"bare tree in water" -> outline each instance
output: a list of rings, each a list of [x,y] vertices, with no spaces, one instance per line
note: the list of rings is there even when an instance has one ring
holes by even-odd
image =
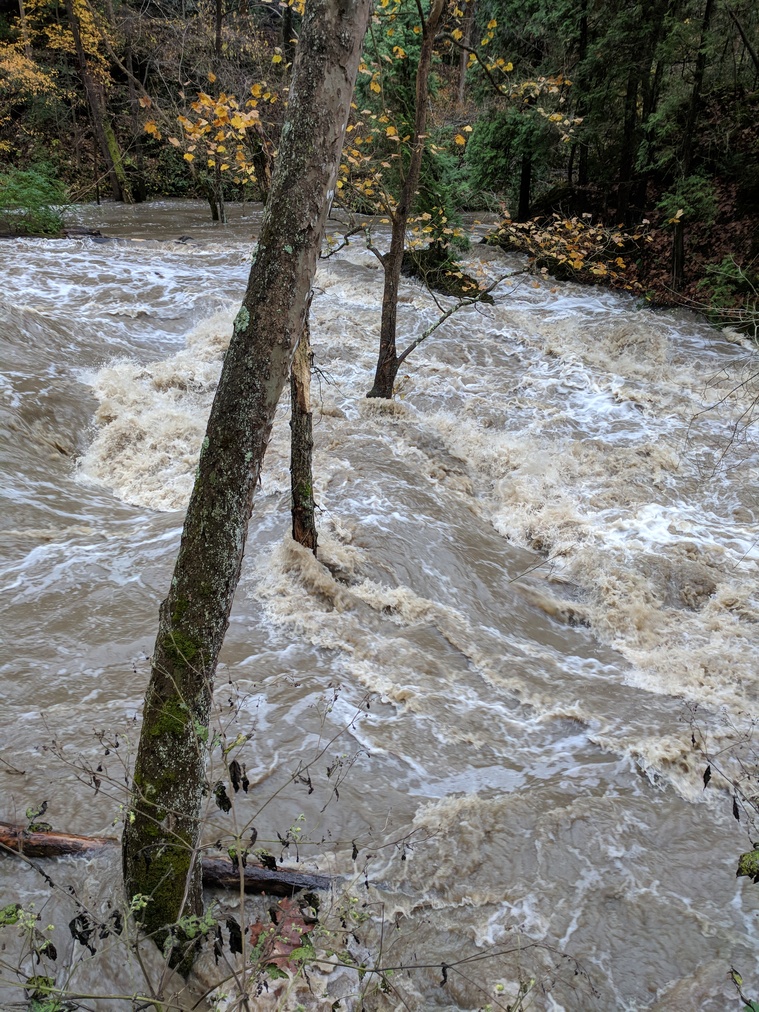
[[[379,350],[373,386],[366,397],[392,398],[396,376],[401,362],[397,352],[396,341],[398,297],[403,261],[408,220],[419,181],[426,140],[426,130],[428,106],[428,90],[435,40],[444,8],[443,0],[432,0],[431,8],[421,24],[422,44],[416,73],[414,119],[410,156],[397,205],[391,212],[391,242],[389,251],[380,257],[384,272],[384,282]]]
[[[183,943],[182,932],[172,929],[182,917],[203,913],[199,852],[200,811],[205,787],[205,751],[215,671],[241,569],[252,502],[277,405],[307,316],[308,300],[332,195],[362,44],[369,17],[369,0],[309,0],[299,41],[274,178],[244,300],[237,317],[211,412],[168,596],[162,604],[129,807],[123,837],[123,865],[127,895],[150,897],[139,919],[159,945],[169,945],[169,964],[188,970],[195,951]]]

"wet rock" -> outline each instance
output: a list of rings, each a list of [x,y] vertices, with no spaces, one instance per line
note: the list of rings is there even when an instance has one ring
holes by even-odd
[[[67,238],[94,238],[105,239],[100,230],[76,225],[71,225],[64,228],[64,236]]]

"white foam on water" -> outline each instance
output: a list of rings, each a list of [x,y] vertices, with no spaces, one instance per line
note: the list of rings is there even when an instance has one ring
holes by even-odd
[[[729,812],[685,802],[703,800],[703,760],[691,748],[677,698],[736,714],[757,697],[757,452],[741,421],[752,402],[750,352],[696,323],[653,314],[612,293],[529,282],[493,307],[462,310],[413,354],[400,373],[398,398],[391,405],[365,400],[376,357],[382,277],[369,253],[353,247],[319,269],[312,311],[312,338],[321,375],[314,383],[317,499],[320,506],[320,560],[270,531],[289,506],[287,406],[279,410],[256,510],[265,519],[240,586],[236,675],[264,680],[273,695],[294,643],[304,643],[346,693],[333,715],[344,724],[364,693],[372,708],[350,732],[356,746],[371,754],[366,806],[376,809],[391,795],[397,820],[431,842],[410,846],[403,866],[390,845],[372,868],[392,882],[387,909],[407,917],[412,940],[446,959],[444,932],[481,946],[501,943],[519,925],[529,938],[563,940],[592,963],[598,980],[611,981],[598,1006],[559,995],[544,1007],[647,1007],[659,987],[661,1009],[708,957],[710,931],[725,950],[749,951],[756,928],[750,896],[738,907],[731,853],[721,858]],[[79,467],[83,488],[94,482],[142,510],[181,510],[186,503],[233,313],[231,305],[185,329],[186,348],[166,340],[146,354],[145,343],[88,375],[99,405],[93,440]],[[246,710],[266,751],[251,766],[263,780],[276,774],[292,738],[301,748],[315,740],[308,710],[319,674],[293,667],[309,686],[297,703],[264,709],[253,694]],[[404,282],[400,316],[404,340],[432,322],[437,309],[419,286]],[[694,903],[690,869],[667,863],[669,846],[696,856],[710,902],[705,912]],[[439,971],[427,990],[419,983],[418,1008],[438,985]],[[642,952],[633,960],[625,937],[631,929]],[[484,268],[494,277],[502,263],[489,252]],[[459,992],[451,1007],[485,1000]]]
[[[318,365],[329,381],[314,389],[318,406],[316,473],[324,489],[345,466],[340,447],[354,442],[367,424],[393,457],[418,458],[422,430],[458,462],[458,475],[432,461],[427,474],[443,498],[452,490],[472,496],[472,508],[513,544],[541,552],[548,560],[543,568],[582,589],[569,606],[550,583],[531,598],[549,613],[584,622],[630,661],[629,682],[645,689],[736,708],[759,692],[753,661],[759,605],[754,590],[759,554],[753,486],[759,458],[751,444],[734,436],[755,396],[745,349],[720,341],[702,325],[697,331],[634,306],[629,298],[539,283],[523,285],[494,306],[464,309],[418,350],[399,380],[400,396],[391,406],[363,399],[376,353],[382,278],[365,249],[352,248],[319,268],[312,310],[312,330]],[[188,497],[206,417],[230,328],[231,310],[203,320],[188,335],[186,349],[148,365],[122,360],[103,368],[91,379],[99,402],[96,437],[80,465],[80,476],[108,484],[125,501],[158,509],[181,509]],[[350,505],[367,525],[390,537],[405,523],[404,508],[394,508],[369,475],[364,498]],[[406,340],[433,318],[437,307],[419,285],[403,284],[401,333]],[[287,431],[283,416],[274,433],[263,486],[287,494]],[[338,647],[342,636],[320,614],[314,636],[323,646]],[[322,504],[337,515],[342,504],[329,493]],[[500,266],[490,255],[482,269],[495,277]],[[396,613],[405,625],[420,617],[401,608]],[[740,469],[729,468],[734,449],[741,457]],[[704,471],[716,466],[716,479]]]

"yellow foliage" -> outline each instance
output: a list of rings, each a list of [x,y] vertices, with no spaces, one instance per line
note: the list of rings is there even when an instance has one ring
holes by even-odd
[[[635,266],[618,255],[618,248],[627,241],[637,242],[645,237],[642,231],[627,235],[618,230],[611,230],[599,225],[592,225],[589,220],[575,217],[564,219],[555,214],[549,223],[530,222],[516,223],[507,218],[490,238],[494,242],[504,241],[508,247],[527,254],[534,265],[538,265],[542,274],[554,273],[561,277],[570,277],[568,271],[576,272],[579,280],[603,282],[615,287],[630,290],[639,290],[640,286],[636,279]]]
[[[0,91],[6,92],[11,91],[24,96],[51,94],[56,91],[56,84],[52,72],[44,70],[12,44],[2,43],[0,47]]]

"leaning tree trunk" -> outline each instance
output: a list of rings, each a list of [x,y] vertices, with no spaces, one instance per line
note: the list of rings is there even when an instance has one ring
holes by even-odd
[[[317,537],[312,465],[313,443],[313,430],[310,391],[311,354],[309,325],[307,319],[292,362],[290,382],[291,392],[291,457],[292,537],[300,544],[317,554]]]
[[[114,200],[132,203],[132,195],[115,133],[107,115],[106,104],[100,86],[91,73],[81,37],[79,21],[74,9],[73,0],[65,0],[66,12],[73,38],[81,77],[84,85],[97,143],[105,160]]]
[[[428,88],[435,38],[444,6],[443,0],[434,0],[429,15],[422,27],[423,37],[416,77],[415,106],[415,118],[410,161],[397,206],[392,215],[391,249],[384,256],[382,262],[385,276],[380,331],[380,344],[374,384],[366,396],[391,399],[399,365],[396,346],[397,314],[398,295],[405,244],[406,227],[419,180],[422,158],[426,142],[426,128],[428,97]]]
[[[205,793],[205,758],[214,676],[241,567],[254,494],[277,405],[307,313],[308,300],[335,182],[361,47],[370,14],[369,0],[309,0],[294,64],[292,85],[273,183],[243,303],[237,315],[208,424],[168,597],[162,603],[123,843],[124,878],[128,897],[143,894],[151,899],[139,915],[145,930],[161,945],[169,941],[180,917],[202,913],[199,837],[201,807]],[[186,971],[195,953],[170,940],[169,961]]]

